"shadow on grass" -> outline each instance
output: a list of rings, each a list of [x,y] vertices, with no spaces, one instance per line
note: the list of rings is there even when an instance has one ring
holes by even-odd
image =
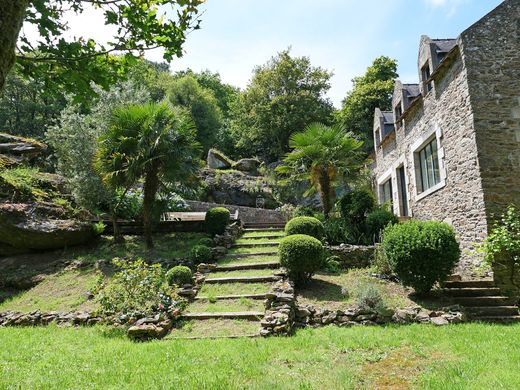
[[[302,297],[310,300],[321,301],[330,301],[341,302],[345,301],[349,297],[344,293],[341,285],[318,279],[313,279],[297,289],[297,294]]]

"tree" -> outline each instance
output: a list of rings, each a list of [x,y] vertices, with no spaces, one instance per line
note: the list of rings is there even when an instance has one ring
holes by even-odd
[[[373,135],[372,137],[374,109],[379,108],[382,110],[392,110],[391,103],[394,86],[394,79],[398,78],[397,69],[397,61],[385,56],[380,56],[373,61],[372,65],[368,67],[364,75],[353,79],[353,87],[342,102],[342,108],[337,112],[336,117],[337,122],[350,131],[365,141],[365,150],[368,152],[373,149]]]
[[[312,67],[309,57],[292,57],[289,50],[284,50],[274,57],[267,64],[255,68],[252,80],[246,89],[232,105],[232,119],[230,125],[230,129],[237,142],[238,151],[244,155],[258,155],[269,161],[276,161],[285,153],[289,151],[289,139],[292,133],[316,121],[330,123],[333,109],[332,104],[324,95],[330,87],[331,73],[319,67]]]
[[[192,75],[187,75],[173,81],[169,87],[168,94],[169,101],[175,106],[185,107],[190,113],[195,123],[197,131],[197,139],[203,146],[203,152],[206,153],[210,148],[214,146],[217,138],[217,134],[222,125],[222,114],[217,101],[211,90],[203,88]]]
[[[185,182],[194,176],[199,166],[197,157],[200,152],[200,146],[195,140],[195,130],[193,124],[188,115],[178,109],[171,109],[167,103],[151,103],[147,104],[122,106],[113,111],[107,132],[100,137],[96,165],[104,180],[112,189],[120,187],[128,189],[136,184],[138,180],[143,179],[143,221],[146,243],[148,248],[153,248],[152,232],[153,218],[153,211],[156,195],[160,188],[180,182]]]
[[[16,56],[24,74],[39,80],[46,78],[60,83],[70,92],[76,92],[82,88],[88,89],[91,81],[105,87],[125,69],[126,65],[145,51],[159,47],[164,48],[163,58],[169,62],[173,57],[182,55],[182,48],[187,32],[199,28],[198,8],[202,0],[55,0],[51,1],[39,0],[3,0],[0,5],[0,89],[3,88],[6,76],[13,64]],[[100,9],[105,19],[105,25],[114,26],[117,31],[108,44],[104,45],[81,37],[70,39],[64,36],[69,28],[65,20],[67,12],[81,13],[92,8]],[[23,33],[19,35],[23,22],[36,25],[39,36],[35,44]],[[126,53],[126,56],[114,57],[109,53]],[[176,20],[170,19],[167,13],[176,15]]]
[[[362,147],[363,142],[357,139],[349,132],[339,125],[328,126],[320,123],[313,123],[305,128],[303,132],[293,134],[290,139],[289,146],[294,149],[283,159],[285,164],[278,167],[277,171],[282,174],[290,175],[291,180],[307,180],[310,184],[309,194],[318,191],[321,199],[326,219],[328,217],[334,203],[335,193],[334,188],[340,183],[354,178],[363,165]]]

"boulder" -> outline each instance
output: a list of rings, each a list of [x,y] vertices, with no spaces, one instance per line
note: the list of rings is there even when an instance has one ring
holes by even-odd
[[[260,161],[254,158],[243,158],[245,159],[241,159],[235,163],[232,167],[237,170],[249,173],[253,173],[254,175],[257,171],[260,165]]]
[[[232,167],[233,161],[231,160],[221,152],[215,149],[209,149],[207,159],[207,164],[209,168],[216,169],[228,169]]]
[[[36,203],[31,204],[25,203],[6,203],[0,205],[0,249],[7,248],[6,252],[22,249],[26,251],[56,249],[85,243],[94,238],[95,234],[90,223],[78,221],[78,220],[65,218],[65,211],[56,205]],[[9,254],[0,252],[0,256]]]
[[[0,133],[0,166],[10,166],[19,164],[25,161],[31,160],[39,155],[48,148],[46,145],[35,140],[12,135],[4,133]]]
[[[152,339],[159,339],[163,337],[168,333],[168,329],[154,324],[143,324],[141,325],[135,325],[130,327],[127,332],[128,337],[136,341],[144,341]]]

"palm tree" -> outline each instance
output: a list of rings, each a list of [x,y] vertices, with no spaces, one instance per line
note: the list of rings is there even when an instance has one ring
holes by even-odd
[[[290,180],[308,180],[311,186],[305,195],[318,191],[321,199],[326,219],[328,217],[334,203],[336,185],[340,182],[352,178],[359,172],[363,165],[363,153],[361,149],[363,142],[357,139],[349,132],[339,125],[328,126],[320,123],[313,123],[306,127],[304,131],[292,135],[289,141],[289,146],[293,149],[284,159],[285,164],[276,168],[279,173],[290,175]]]
[[[96,165],[104,180],[111,187],[128,189],[136,184],[140,179],[144,179],[143,190],[143,223],[147,248],[153,248],[152,232],[153,216],[153,209],[156,195],[160,188],[172,184],[184,184],[194,176],[199,167],[199,162],[197,157],[200,153],[200,145],[195,141],[196,131],[190,116],[179,109],[172,108],[166,103],[151,103],[123,106],[114,110],[106,133],[100,137]]]

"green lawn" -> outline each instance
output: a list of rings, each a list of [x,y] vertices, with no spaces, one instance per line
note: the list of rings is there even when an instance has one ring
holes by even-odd
[[[224,284],[204,284],[199,292],[198,296],[208,296],[213,297],[221,295],[228,295],[251,294],[257,294],[268,293],[271,289],[272,283],[226,283]]]
[[[232,265],[243,264],[266,263],[275,262],[279,262],[279,258],[278,254],[273,256],[253,256],[241,258],[227,258],[219,259],[218,262],[219,265],[227,265],[234,264]]]
[[[239,299],[234,299],[218,300],[215,302],[211,302],[204,300],[198,300],[193,302],[188,306],[187,311],[188,313],[207,312],[215,313],[253,311],[264,312],[265,308],[262,300],[257,300],[243,298]]]
[[[364,327],[344,328],[332,327],[304,330],[289,338],[214,340],[166,340],[147,343],[133,343],[118,333],[104,331],[100,328],[62,329],[53,326],[45,328],[0,328],[0,388],[22,388],[55,389],[78,388],[109,389],[235,389],[239,388],[266,389],[404,389],[410,388],[431,389],[515,389],[520,381],[520,326],[496,326],[476,324],[458,326],[438,327],[423,325],[392,327]]]
[[[207,278],[215,278],[236,277],[259,276],[271,276],[274,272],[279,270],[273,269],[253,269],[249,270],[245,270],[225,271],[220,271],[209,273],[207,274]]]

